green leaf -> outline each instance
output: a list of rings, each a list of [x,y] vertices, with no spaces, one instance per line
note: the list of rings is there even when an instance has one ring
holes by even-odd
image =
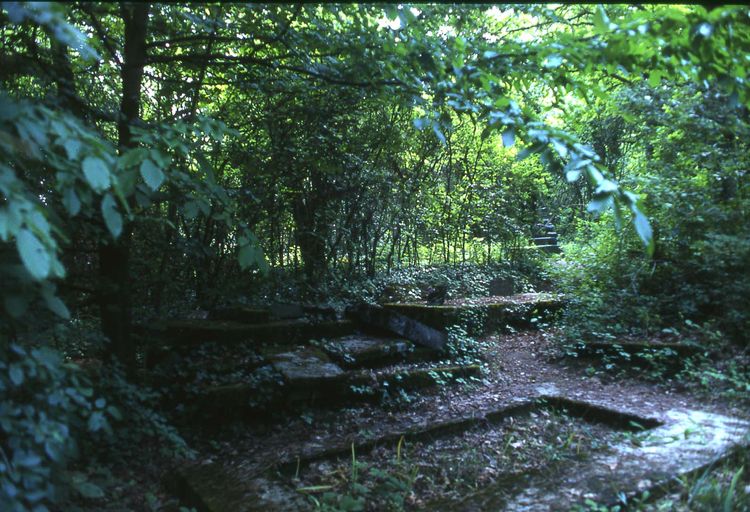
[[[118,408],[112,405],[109,405],[106,410],[112,418],[113,418],[118,421],[120,421],[124,418],[122,414]]]
[[[151,190],[155,191],[160,187],[164,180],[165,176],[161,169],[156,166],[153,161],[149,159],[145,159],[140,166],[140,173],[147,185]]]
[[[653,237],[653,232],[649,220],[640,210],[637,206],[633,205],[631,208],[634,215],[634,222],[637,233],[644,245],[649,255],[653,255],[655,244]]]
[[[602,5],[598,5],[595,13],[593,18],[593,22],[597,32],[602,33],[608,31],[609,28],[610,20],[607,14]]]
[[[60,317],[64,319],[70,319],[70,313],[68,309],[62,300],[58,297],[53,294],[44,295],[45,302],[48,308],[54,313]]]
[[[81,204],[80,200],[74,188],[70,187],[65,189],[62,199],[63,205],[70,215],[74,217],[80,212]]]
[[[558,67],[562,64],[563,60],[562,56],[558,54],[552,54],[547,56],[542,65],[547,68],[554,68]]]
[[[84,159],[82,165],[84,176],[91,187],[97,192],[101,192],[107,189],[110,185],[110,172],[105,162],[99,158],[89,156]]]
[[[104,497],[104,492],[101,488],[94,484],[88,481],[84,481],[75,484],[76,489],[82,497],[89,499],[96,499]]]
[[[147,158],[141,164],[141,176],[151,190],[157,190],[164,181],[164,173],[158,168],[154,162]]]
[[[101,205],[101,210],[106,226],[114,238],[118,238],[122,231],[123,225],[123,220],[121,215],[118,211],[114,197],[108,193],[104,198]]]
[[[572,183],[578,180],[580,176],[582,171],[579,169],[575,169],[571,170],[567,170],[566,173],[566,180],[571,183]]]
[[[91,413],[88,422],[88,429],[93,432],[99,431],[107,426],[107,422],[106,419],[101,411],[96,411]]]
[[[66,152],[68,159],[72,160],[76,160],[79,154],[82,147],[81,141],[77,139],[67,139],[64,143],[64,148]]]
[[[20,318],[26,311],[31,301],[30,297],[27,294],[13,293],[14,294],[5,296],[3,300],[6,312],[13,318]]]
[[[512,147],[515,142],[515,131],[509,128],[502,133],[502,141],[504,147]]]
[[[648,84],[652,87],[656,87],[661,84],[662,72],[658,70],[654,70],[650,72],[648,79]]]
[[[34,279],[41,280],[47,278],[50,274],[52,258],[47,249],[37,237],[37,236],[28,229],[24,228],[16,234],[16,246],[24,266],[29,272]]]
[[[423,118],[418,118],[413,120],[413,124],[418,130],[422,130],[423,129],[430,124],[430,120],[427,118],[421,117]]]
[[[433,122],[432,127],[435,134],[442,144],[445,145],[446,143],[446,138],[441,129],[439,123],[435,122]]]
[[[20,365],[15,364],[11,364],[9,370],[9,376],[12,383],[16,386],[21,386],[24,381],[24,374],[23,370]]]

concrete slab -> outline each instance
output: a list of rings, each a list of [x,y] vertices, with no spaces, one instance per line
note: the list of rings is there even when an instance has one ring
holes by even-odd
[[[442,350],[447,342],[447,334],[429,326],[419,321],[394,311],[382,307],[363,303],[347,310],[348,314],[363,324],[390,332],[396,335],[404,337],[415,343],[434,350]]]
[[[693,410],[671,410],[661,419],[665,424],[638,435],[638,444],[626,441],[614,446],[612,453],[593,454],[590,460],[573,465],[557,478],[551,478],[547,475],[529,475],[509,489],[507,485],[490,486],[458,502],[431,504],[430,510],[461,511],[477,511],[496,510],[534,512],[557,510],[569,510],[589,499],[606,506],[617,505],[624,496],[628,499],[667,484],[676,477],[702,471],[741,445],[748,446],[750,423],[730,417]]]
[[[460,323],[462,313],[468,313],[473,312],[484,313],[483,325],[477,326],[478,330],[486,333],[509,326],[520,329],[533,328],[535,324],[533,318],[544,319],[558,311],[564,306],[564,300],[552,294],[542,293],[529,293],[506,297],[492,297],[488,303],[488,298],[474,299],[464,299],[464,303],[457,304],[454,300],[449,304],[438,306],[419,304],[393,303],[385,304],[384,308],[416,320],[439,330],[443,330],[452,325]]]
[[[270,358],[270,360],[275,370],[279,372],[290,385],[305,384],[313,381],[317,381],[336,379],[345,373],[337,364],[330,361],[327,355],[316,349],[305,349],[301,350],[276,354]]]
[[[643,417],[631,411],[608,408],[599,404],[579,401],[556,395],[517,400],[498,409],[464,418],[455,418],[402,432],[395,432],[367,441],[354,441],[356,451],[361,454],[379,444],[399,442],[400,437],[430,439],[456,434],[481,423],[496,424],[511,416],[526,414],[543,405],[564,408],[572,415],[590,421],[597,421],[632,432],[610,450],[592,454],[590,458],[566,465],[558,476],[528,474],[510,484],[502,483],[492,484],[458,501],[445,501],[426,504],[426,510],[463,511],[507,510],[514,511],[530,511],[569,510],[589,499],[613,506],[623,495],[630,497],[668,482],[678,476],[702,470],[719,459],[728,456],[736,447],[748,445],[749,421],[693,410],[672,410],[658,417]],[[352,442],[340,446],[326,447],[298,453],[271,466],[248,466],[236,463],[230,472],[220,463],[183,468],[179,472],[181,494],[185,501],[202,511],[217,512],[247,512],[255,510],[288,510],[296,495],[283,496],[283,484],[276,483],[272,475],[293,474],[312,462],[347,455],[352,449]],[[639,434],[633,433],[632,420],[651,428]]]
[[[407,340],[398,338],[388,338],[366,335],[352,335],[332,340],[324,345],[323,348],[329,356],[342,365],[348,367],[375,367],[399,360],[406,360],[410,354],[414,352],[415,348],[414,344]]]

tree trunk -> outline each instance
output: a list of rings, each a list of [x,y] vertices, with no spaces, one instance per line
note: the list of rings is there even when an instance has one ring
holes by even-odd
[[[135,365],[135,348],[131,339],[130,245],[133,227],[126,223],[119,239],[100,242],[99,249],[100,293],[100,315],[103,332],[110,342],[110,357],[118,359],[127,369],[132,370]],[[134,146],[131,133],[131,124],[140,116],[140,94],[146,55],[146,39],[149,5],[144,3],[133,3],[120,6],[125,29],[124,58],[121,71],[122,87],[122,96],[118,129],[118,141],[121,152]]]

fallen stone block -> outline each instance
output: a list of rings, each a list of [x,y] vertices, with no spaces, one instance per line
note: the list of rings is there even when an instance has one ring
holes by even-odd
[[[379,337],[362,334],[357,334],[331,340],[323,345],[323,350],[340,364],[350,368],[373,368],[397,361],[412,361],[418,358],[413,357],[416,352],[414,344],[404,339]]]
[[[396,335],[404,337],[420,345],[436,350],[442,350],[447,342],[447,334],[399,313],[377,306],[366,304],[361,304],[348,310],[348,314],[363,324],[391,332]]]

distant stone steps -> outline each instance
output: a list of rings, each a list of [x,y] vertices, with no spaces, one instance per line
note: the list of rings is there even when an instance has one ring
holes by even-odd
[[[555,229],[555,226],[551,223],[550,219],[544,219],[543,221],[535,226],[535,235],[532,239],[533,247],[545,253],[561,253],[562,251],[558,244],[558,234]]]

